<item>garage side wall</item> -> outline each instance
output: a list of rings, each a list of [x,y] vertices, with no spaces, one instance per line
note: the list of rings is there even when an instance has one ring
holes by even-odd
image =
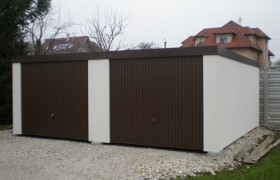
[[[13,63],[12,67],[13,77],[13,133],[16,134],[22,134],[22,109],[21,86],[21,63]]]
[[[88,60],[88,83],[89,111],[89,141],[98,142],[110,143],[110,101],[110,94],[109,96],[110,91],[109,86],[110,88],[109,79],[109,59],[103,59],[101,60]]]
[[[204,80],[203,84],[204,88],[204,151],[217,152],[231,143],[249,131],[258,126],[259,100],[259,68],[235,61],[216,55],[203,56],[203,65],[204,73],[203,78]]]

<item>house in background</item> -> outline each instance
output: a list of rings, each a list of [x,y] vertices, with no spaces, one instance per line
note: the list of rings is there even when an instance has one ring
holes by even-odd
[[[54,54],[73,53],[92,52],[97,52],[101,51],[101,50],[97,44],[91,41],[90,40],[88,36],[71,37],[70,38],[68,34],[66,38],[49,39],[45,39],[45,40],[42,45],[43,54]]]
[[[269,68],[270,64],[270,57],[275,55],[268,49],[268,42],[271,38],[267,35],[259,28],[251,28],[247,26],[242,26],[238,24],[233,21],[229,21],[228,23],[221,27],[211,28],[206,28],[202,30],[197,34],[195,36],[191,36],[184,40],[181,47],[186,47],[209,46],[220,46],[218,47],[229,49],[234,52],[254,60],[258,61],[259,63],[260,70],[265,71]]]

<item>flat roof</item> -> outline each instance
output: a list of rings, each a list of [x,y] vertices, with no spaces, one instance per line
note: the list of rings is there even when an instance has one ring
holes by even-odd
[[[155,49],[139,50],[128,50],[120,51],[98,52],[76,53],[59,54],[43,55],[32,55],[15,57],[12,62],[15,63],[46,62],[72,61],[83,60],[89,60],[108,59],[112,60],[121,59],[136,59],[145,58],[168,57],[173,57],[194,56],[213,55],[217,55],[236,61],[256,67],[260,66],[258,62],[240,55],[226,49],[220,48],[217,46],[210,46],[208,47],[200,47],[178,48]]]

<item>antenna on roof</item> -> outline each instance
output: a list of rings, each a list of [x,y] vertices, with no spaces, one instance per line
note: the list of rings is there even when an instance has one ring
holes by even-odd
[[[240,16],[238,19],[238,22],[241,26],[242,20],[242,18]]]

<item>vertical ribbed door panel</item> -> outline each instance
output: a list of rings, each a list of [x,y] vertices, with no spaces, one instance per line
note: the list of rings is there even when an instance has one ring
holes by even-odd
[[[203,81],[202,56],[197,56],[193,57],[156,58],[142,59],[128,59],[110,60],[111,115],[111,142],[115,143],[178,148],[203,150]]]
[[[73,61],[69,62],[56,62],[34,63],[22,63],[22,94],[23,102],[23,134],[27,135],[31,135],[61,138],[83,140],[88,140],[88,74],[87,61]]]

